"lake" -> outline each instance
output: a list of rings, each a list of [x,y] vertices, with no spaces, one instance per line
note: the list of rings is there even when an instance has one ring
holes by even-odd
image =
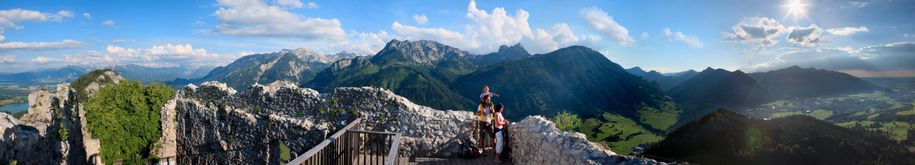
[[[11,114],[19,112],[28,110],[28,103],[26,102],[21,102],[23,103],[7,104],[9,105],[0,106],[0,112],[8,112]]]

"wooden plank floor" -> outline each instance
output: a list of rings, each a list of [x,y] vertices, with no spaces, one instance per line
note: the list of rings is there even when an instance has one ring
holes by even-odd
[[[452,158],[424,158],[418,157],[413,160],[407,157],[401,159],[399,164],[402,165],[512,165],[513,163],[506,161],[501,162],[503,163],[498,163],[491,149],[487,149],[484,153],[485,156],[479,157],[474,159]]]
[[[403,165],[499,165],[500,163],[497,162],[494,157],[490,156],[488,157],[481,157],[474,159],[450,158],[417,158],[411,162],[408,158],[403,158],[400,164]],[[513,163],[508,162],[507,161],[500,164],[505,164],[509,165]]]
[[[485,156],[473,159],[453,158],[440,158],[418,157],[412,160],[408,157],[400,157],[398,165],[512,165],[513,163],[506,161],[502,163],[498,163],[494,156],[493,150],[487,150],[484,152]],[[364,155],[357,159],[356,159],[354,164],[372,164],[374,163],[363,163],[364,159],[368,159],[369,162],[373,159],[370,157],[365,157]],[[377,157],[374,158],[378,161],[374,164],[381,164]]]

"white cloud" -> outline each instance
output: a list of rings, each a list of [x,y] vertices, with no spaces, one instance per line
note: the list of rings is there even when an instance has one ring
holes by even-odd
[[[74,16],[74,12],[67,10],[61,10],[63,11],[58,11],[56,15],[58,18],[56,19],[61,19],[67,17],[72,17]]]
[[[92,19],[92,17],[90,13],[82,13],[83,17],[87,19]]]
[[[459,42],[465,39],[462,34],[442,28],[422,28],[400,24],[400,23],[395,21],[391,26],[392,29],[399,34],[401,38],[409,40],[420,40],[425,39],[434,40],[442,42],[457,41]]]
[[[6,55],[4,56],[0,56],[0,63],[7,64],[11,64],[16,62],[17,61],[17,57],[13,55]]]
[[[111,20],[106,20],[101,23],[101,24],[105,26],[111,27],[115,27],[116,25],[115,21]]]
[[[422,14],[420,15],[413,15],[412,17],[414,21],[418,24],[424,24],[428,22],[428,17],[426,15]]]
[[[550,31],[539,28],[534,31],[533,37],[527,38],[521,41],[530,52],[539,53],[551,51],[575,44],[586,44],[590,41],[597,41],[601,39],[601,37],[597,35],[590,35],[576,36],[568,24],[562,23],[556,23]]]
[[[788,34],[788,41],[792,43],[804,46],[815,46],[820,39],[823,30],[815,24],[813,24],[807,27],[791,27]]]
[[[6,38],[3,35],[5,29],[9,28],[16,29],[21,29],[24,27],[17,25],[21,22],[27,21],[36,22],[40,22],[51,21],[60,22],[63,18],[72,17],[73,13],[72,11],[64,10],[59,11],[55,13],[44,13],[36,11],[31,10],[17,9],[11,9],[9,10],[0,10],[0,41],[2,41]]]
[[[388,41],[392,40],[394,37],[385,31],[380,31],[376,33],[360,32],[353,31],[348,34],[353,38],[339,45],[334,46],[339,50],[343,50],[359,54],[372,54],[376,53],[382,49]]]
[[[72,17],[73,13],[72,11],[64,10],[59,11],[55,13],[44,13],[36,11],[31,10],[17,9],[12,9],[8,10],[0,10],[0,27],[11,28],[22,28],[16,25],[16,22],[27,21],[39,22],[50,21],[55,21],[57,22],[62,21],[63,18]]]
[[[49,58],[41,56],[37,56],[39,57],[36,57],[30,60],[33,62],[38,63],[45,63],[50,61]]]
[[[866,0],[864,1],[853,1],[849,2],[850,5],[857,8],[862,8],[867,6],[870,5],[870,0]]]
[[[911,42],[897,42],[888,44],[868,46],[857,49],[848,47],[832,48],[815,48],[787,51],[777,55],[775,60],[755,65],[762,67],[753,69],[760,70],[769,70],[782,68],[794,65],[824,69],[846,71],[854,71],[859,76],[881,76],[873,74],[881,73],[884,76],[891,76],[891,73],[915,73],[915,57],[912,52],[915,52],[915,43]]]
[[[833,35],[845,36],[850,35],[855,33],[864,32],[869,32],[869,30],[868,28],[863,26],[858,26],[860,27],[848,27],[834,28],[830,28],[826,30],[828,32]]]
[[[213,15],[217,17],[218,22],[216,28],[201,31],[207,33],[218,33],[227,35],[242,36],[260,36],[283,37],[296,37],[308,40],[318,40],[332,42],[338,42],[345,41],[346,34],[342,28],[339,20],[335,19],[311,18],[304,18],[279,6],[273,6],[258,0],[218,0],[219,8]]]
[[[304,3],[299,0],[278,0],[275,2],[279,5],[283,6],[287,6],[295,8],[302,8],[306,5]]]
[[[601,33],[601,34],[614,40],[621,44],[626,45],[634,43],[635,41],[631,36],[630,38],[628,29],[624,27],[617,22],[606,12],[596,7],[584,8],[586,9],[581,10],[581,14],[589,25],[593,28]]]
[[[310,9],[315,9],[319,8],[319,5],[317,3],[313,2],[309,2],[305,4],[305,8]]]
[[[52,50],[72,48],[78,48],[84,45],[82,42],[74,40],[69,39],[65,39],[65,40],[57,42],[4,42],[0,43],[0,51],[25,50],[37,51],[48,50]]]
[[[69,55],[64,57],[64,63],[71,65],[81,65],[104,66],[130,64],[134,64],[152,67],[198,66],[219,65],[223,65],[235,59],[230,59],[217,54],[210,53],[206,50],[202,48],[195,48],[190,44],[165,44],[163,45],[156,45],[149,48],[128,48],[112,45],[108,45],[104,51],[91,51],[76,55]]]
[[[498,7],[493,9],[490,13],[484,10],[478,9],[475,1],[471,1],[468,5],[465,17],[470,20],[474,24],[465,25],[466,35],[475,39],[474,48],[489,50],[496,50],[501,45],[508,45],[519,41],[523,37],[532,35],[532,30],[528,23],[529,13],[522,9],[516,10],[513,16],[509,14],[504,8]]]
[[[672,31],[668,28],[663,28],[662,31],[669,41],[677,41],[685,43],[690,46],[696,48],[703,48],[703,41],[699,40],[697,36],[693,35],[686,35],[681,32],[674,32]]]
[[[641,33],[640,37],[642,40],[646,40],[650,38],[650,35],[646,32],[642,32],[644,33]]]
[[[433,40],[471,52],[481,54],[496,51],[499,46],[520,43],[533,53],[542,53],[574,44],[588,44],[601,39],[599,35],[576,35],[566,23],[555,23],[551,29],[532,28],[528,23],[529,13],[521,8],[510,15],[504,8],[498,7],[489,12],[477,8],[475,1],[470,1],[465,16],[472,23],[464,25],[464,31],[460,32],[438,27],[424,28],[406,25],[396,22],[392,23],[392,31],[391,38],[410,40]]]
[[[774,19],[766,17],[745,17],[737,24],[733,26],[731,32],[723,33],[725,40],[736,41],[742,43],[751,44],[756,46],[765,47],[774,45],[778,43],[779,38],[778,36],[787,31],[787,28]]]
[[[115,39],[110,42],[117,43],[126,43],[133,42],[136,40],[128,39]]]

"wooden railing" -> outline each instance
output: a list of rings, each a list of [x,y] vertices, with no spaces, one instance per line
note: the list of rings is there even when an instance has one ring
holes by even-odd
[[[340,165],[363,164],[379,164],[390,165],[397,164],[399,159],[398,152],[401,138],[401,134],[397,133],[378,132],[358,130],[355,129],[362,119],[357,119],[352,122],[329,137],[316,146],[289,162],[290,165],[299,165],[303,164],[314,165]]]

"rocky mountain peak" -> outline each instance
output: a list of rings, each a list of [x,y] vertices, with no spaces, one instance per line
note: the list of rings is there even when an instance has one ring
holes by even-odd
[[[285,49],[284,49],[277,53],[277,54],[282,55],[292,55],[297,57],[303,61],[310,62],[314,62],[328,64],[333,62],[337,60],[337,56],[328,56],[321,53],[316,52],[306,48],[298,48],[293,50]]]
[[[402,63],[426,65],[432,66],[441,60],[447,58],[463,57],[469,55],[469,53],[465,51],[446,45],[434,41],[428,40],[409,41],[409,40],[402,41],[396,40],[392,40],[385,46],[386,47],[373,57],[372,61],[382,63]]]
[[[558,58],[602,58],[606,59],[602,54],[590,48],[582,46],[575,45],[567,47],[563,48],[562,48],[546,54],[547,57]]]
[[[637,66],[635,67],[631,67],[633,68],[626,69],[629,73],[637,75],[642,75],[648,72],[646,72],[646,71],[641,68]]]
[[[523,46],[519,43],[512,46],[502,45],[499,47],[498,52],[500,54],[523,55],[528,56],[531,54],[529,52],[525,50]]]

